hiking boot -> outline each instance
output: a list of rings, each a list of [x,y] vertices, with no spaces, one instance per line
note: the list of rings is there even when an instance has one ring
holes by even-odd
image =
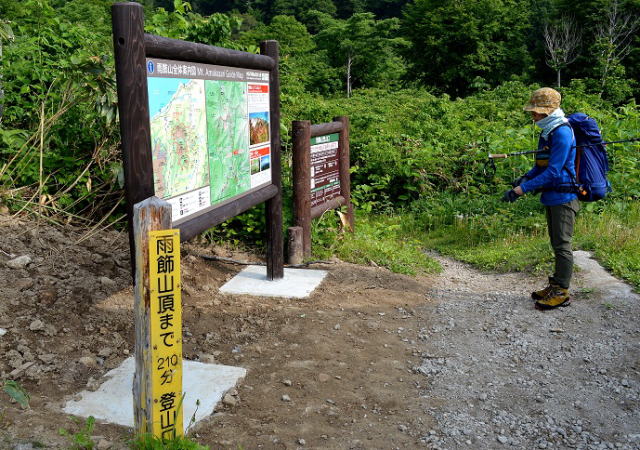
[[[536,291],[532,292],[530,297],[534,300],[541,300],[545,298],[553,289],[561,287],[551,282],[548,286],[543,289]]]
[[[564,307],[569,306],[570,302],[569,290],[554,285],[554,287],[548,291],[545,297],[536,301],[535,305],[537,309],[543,309],[541,310],[552,309],[558,307]]]

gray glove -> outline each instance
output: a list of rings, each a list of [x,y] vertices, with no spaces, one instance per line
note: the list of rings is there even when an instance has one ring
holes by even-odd
[[[525,175],[523,175],[512,182],[511,184],[514,188],[529,180],[529,178]]]
[[[514,190],[510,190],[506,192],[505,192],[502,198],[501,197],[501,201],[510,203],[514,202],[519,198],[518,194],[516,194]]]

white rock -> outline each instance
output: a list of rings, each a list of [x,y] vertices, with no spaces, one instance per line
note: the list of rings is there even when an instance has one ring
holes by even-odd
[[[284,394],[283,396],[282,394],[281,400],[285,402],[290,402],[291,400],[291,399],[288,395]]]
[[[226,394],[223,398],[222,401],[225,405],[233,407],[234,406],[237,404],[237,399],[231,395],[230,394]]]
[[[101,439],[97,444],[96,449],[99,450],[108,450],[112,448],[113,446],[113,444],[107,440],[105,439]]]
[[[508,442],[508,438],[504,436],[501,435],[497,437],[498,442],[500,442],[502,444],[506,444]]]
[[[203,353],[198,356],[199,361],[203,363],[212,364],[216,364],[216,359],[214,355],[206,353]]]
[[[81,364],[89,368],[93,368],[97,367],[97,362],[95,358],[96,357],[87,356],[83,356],[77,361]]]
[[[7,332],[7,330],[2,328],[0,328],[0,337],[5,335]]]
[[[32,258],[28,255],[24,255],[10,260],[5,263],[7,267],[15,269],[22,269],[32,262]]]
[[[104,276],[99,278],[100,283],[105,287],[114,287],[116,286],[116,282],[107,277]]]
[[[29,328],[31,331],[40,331],[44,329],[44,324],[41,320],[37,319],[33,321],[30,323]]]

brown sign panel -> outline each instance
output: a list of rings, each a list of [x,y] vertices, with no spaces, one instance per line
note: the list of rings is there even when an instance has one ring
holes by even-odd
[[[336,133],[328,135],[311,138],[310,155],[311,166],[310,170],[311,180],[311,208],[324,204],[340,195],[339,156],[340,152],[339,145],[339,134]]]

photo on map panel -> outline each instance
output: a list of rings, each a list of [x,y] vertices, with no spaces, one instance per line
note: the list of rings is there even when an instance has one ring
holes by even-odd
[[[257,158],[251,160],[251,175],[255,174],[259,172],[260,172],[260,162],[259,158]]]
[[[269,141],[269,112],[265,111],[261,112],[249,112],[250,132],[250,145],[264,143]]]
[[[270,168],[270,155],[265,155],[267,156],[263,156],[260,161],[260,171],[266,170]]]

